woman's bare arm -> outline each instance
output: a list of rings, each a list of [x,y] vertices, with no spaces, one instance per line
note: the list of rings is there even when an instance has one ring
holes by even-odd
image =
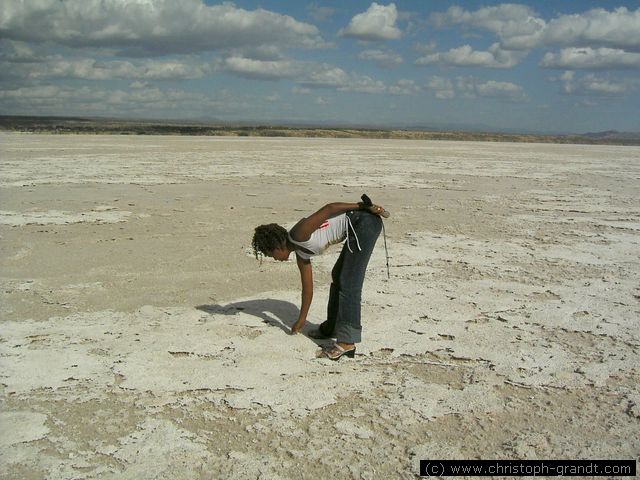
[[[328,219],[351,210],[358,210],[360,206],[356,203],[351,203],[335,202],[326,205],[310,216],[302,219],[292,228],[291,233],[293,239],[297,241],[305,241],[309,239],[312,233],[316,230]]]
[[[306,320],[313,298],[313,284],[312,265],[310,261],[297,256],[297,264],[300,271],[302,288],[302,294],[300,311],[298,319],[292,328],[292,334],[296,334],[303,326]]]

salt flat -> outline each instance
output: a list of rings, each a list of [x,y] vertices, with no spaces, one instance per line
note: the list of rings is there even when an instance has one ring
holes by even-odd
[[[64,136],[0,134],[0,399],[0,478],[324,478],[336,474],[360,478],[416,478],[420,458],[515,458],[635,458],[640,450],[640,147],[381,140],[199,137]],[[257,262],[249,250],[254,227],[265,222],[289,225],[330,201],[357,201],[364,191],[393,214],[386,223],[391,278],[387,276],[382,237],[371,260],[363,296],[363,340],[355,360],[332,361],[313,358],[319,344],[303,335],[289,336],[289,327],[297,318],[299,282],[295,263]],[[308,327],[323,321],[331,268],[340,251],[337,246],[313,262],[316,290]]]

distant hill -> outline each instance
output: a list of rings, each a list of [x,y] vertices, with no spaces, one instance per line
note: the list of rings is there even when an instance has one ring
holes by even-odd
[[[630,133],[610,131],[571,135],[546,135],[487,132],[398,129],[337,127],[325,126],[299,126],[226,124],[222,122],[139,120],[103,119],[72,117],[5,116],[0,116],[0,130],[22,132],[61,134],[92,134],[225,136],[300,137],[368,138],[431,140],[481,141],[547,143],[623,145],[640,145],[640,133]]]
[[[598,132],[588,132],[581,135],[590,138],[597,139],[616,140],[620,140],[633,141],[640,142],[640,132],[636,133],[632,132],[621,132],[613,130],[608,131]]]

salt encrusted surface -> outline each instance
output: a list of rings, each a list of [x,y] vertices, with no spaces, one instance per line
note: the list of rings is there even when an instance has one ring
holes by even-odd
[[[53,210],[34,212],[22,212],[0,211],[0,224],[14,226],[37,225],[60,225],[80,223],[113,223],[124,222],[131,212],[125,211],[117,211],[116,207],[104,206],[98,206],[91,211],[75,213]]]
[[[640,280],[640,210],[637,204],[640,163],[639,148],[439,142],[286,139],[65,137],[2,135],[1,187],[0,368],[0,478],[320,478],[338,475],[354,478],[415,478],[421,458],[634,458],[639,450]],[[393,213],[386,222],[391,269],[388,280],[382,238],[371,260],[363,297],[364,336],[355,360],[332,361],[314,358],[320,345],[304,335],[289,336],[300,296],[295,262],[254,261],[249,242],[254,225],[276,221],[289,225],[327,201],[357,199],[364,190]],[[338,248],[313,261],[316,291],[307,330],[323,320],[330,271]]]

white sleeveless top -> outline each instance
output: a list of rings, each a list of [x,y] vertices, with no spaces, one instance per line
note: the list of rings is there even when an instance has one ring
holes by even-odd
[[[296,255],[308,260],[313,256],[321,254],[331,245],[342,242],[347,239],[351,228],[360,249],[358,240],[350,220],[345,213],[331,218],[326,221],[316,230],[312,234],[310,238],[306,241],[297,241],[292,238],[290,231],[288,234],[288,240],[296,246],[303,248],[313,253],[308,253],[304,251],[296,250]]]

